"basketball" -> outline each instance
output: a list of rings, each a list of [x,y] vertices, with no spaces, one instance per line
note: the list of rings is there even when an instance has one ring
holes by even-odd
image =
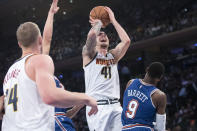
[[[98,19],[102,21],[103,25],[103,27],[105,27],[110,23],[110,19],[108,13],[104,8],[104,6],[97,6],[93,8],[90,13],[90,17],[94,19]]]

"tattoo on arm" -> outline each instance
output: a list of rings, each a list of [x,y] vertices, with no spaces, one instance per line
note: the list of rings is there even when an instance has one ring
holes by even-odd
[[[98,34],[99,33],[102,26],[102,22],[100,21],[98,21],[91,29],[92,32],[93,30],[96,34],[97,36]]]
[[[91,60],[94,56],[95,54],[96,41],[96,37],[100,31],[102,25],[101,21],[98,21],[91,29],[88,35],[88,36],[85,46],[84,45],[82,53],[90,57]]]

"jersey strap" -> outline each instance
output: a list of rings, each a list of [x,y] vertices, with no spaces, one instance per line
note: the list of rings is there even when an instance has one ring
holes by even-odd
[[[86,67],[95,59],[98,53],[96,53],[92,60],[87,64],[84,66]]]

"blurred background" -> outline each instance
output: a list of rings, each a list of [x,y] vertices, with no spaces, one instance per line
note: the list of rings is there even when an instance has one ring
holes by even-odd
[[[82,56],[81,58],[82,47],[85,43],[88,31],[91,28],[89,22],[89,13],[92,8],[99,5],[109,6],[114,12],[117,20],[127,32],[132,40],[131,45],[126,55],[119,63],[118,69],[119,69],[121,88],[121,103],[124,90],[128,81],[133,78],[143,78],[146,66],[155,61],[159,61],[165,64],[166,68],[166,73],[158,87],[167,94],[167,127],[168,131],[197,131],[197,57],[197,0],[112,0],[59,0],[60,9],[58,13],[55,17],[52,44],[50,53],[55,63],[56,70],[55,74],[65,86],[67,90],[81,92],[85,92],[84,73],[82,67]],[[0,51],[0,81],[2,86],[4,77],[8,69],[13,63],[17,59],[22,55],[21,51],[17,44],[16,35],[17,28],[22,22],[32,21],[37,23],[42,31],[44,26],[48,11],[52,0],[0,0],[0,40],[1,44]],[[85,115],[85,107],[73,119],[77,131],[88,131]],[[110,48],[115,47],[120,41],[116,32],[112,25],[110,25],[104,29],[110,40]],[[2,87],[0,91],[2,95]]]

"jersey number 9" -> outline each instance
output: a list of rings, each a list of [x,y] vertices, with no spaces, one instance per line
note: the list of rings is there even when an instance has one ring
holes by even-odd
[[[126,117],[132,119],[134,118],[139,104],[137,100],[132,99],[129,103],[127,108],[128,110],[126,112]]]

